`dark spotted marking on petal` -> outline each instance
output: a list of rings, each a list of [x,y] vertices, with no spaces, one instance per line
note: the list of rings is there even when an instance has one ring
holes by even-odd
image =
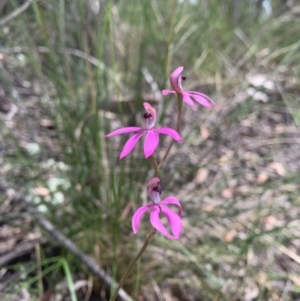
[[[145,114],[143,115],[145,119],[151,118],[153,116],[151,114],[146,112],[147,113],[143,113]]]
[[[155,187],[153,187],[153,191],[158,192],[160,195],[162,193],[162,189],[160,183],[157,183],[159,184]]]

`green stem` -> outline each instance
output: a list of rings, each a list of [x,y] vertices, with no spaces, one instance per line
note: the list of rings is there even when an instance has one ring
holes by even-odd
[[[181,131],[180,130],[181,124],[182,110],[182,106],[183,98],[182,94],[178,94],[177,102],[178,106],[177,122],[176,127],[177,132]],[[173,139],[169,146],[163,158],[159,164],[158,166],[158,170],[159,170],[166,159],[174,143],[174,141]]]
[[[125,273],[120,281],[118,286],[114,294],[110,299],[109,301],[115,301],[116,298],[118,294],[118,292],[123,285],[127,277],[136,263],[140,258],[146,249],[150,241],[154,236],[156,234],[156,230],[154,229],[152,229],[147,235],[144,243],[141,249],[134,259],[133,260],[127,269]]]

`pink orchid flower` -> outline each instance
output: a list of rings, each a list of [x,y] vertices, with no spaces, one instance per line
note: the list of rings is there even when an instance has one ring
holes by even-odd
[[[181,94],[183,97],[183,101],[188,105],[192,107],[195,105],[193,100],[197,101],[198,102],[205,107],[211,108],[212,107],[216,105],[217,104],[206,95],[202,93],[195,91],[191,91],[183,90],[182,86],[181,84],[183,80],[186,80],[186,76],[182,75],[182,71],[184,70],[184,66],[181,66],[176,69],[173,72],[170,77],[170,83],[172,87],[175,90],[163,90],[162,93],[163,95],[174,94]]]
[[[120,159],[121,159],[128,155],[133,149],[140,138],[145,134],[144,149],[144,154],[146,159],[153,154],[157,147],[159,142],[159,137],[158,133],[163,134],[170,136],[177,141],[182,141],[181,137],[177,131],[173,129],[169,128],[153,128],[155,124],[156,118],[156,111],[149,103],[145,102],[143,104],[146,111],[144,117],[146,120],[146,128],[136,127],[127,127],[121,128],[110,133],[105,136],[110,137],[121,134],[126,133],[137,132],[127,140],[120,155]]]
[[[161,201],[160,196],[161,192],[160,181],[158,178],[154,178],[150,180],[147,186],[148,193],[152,201],[152,204],[144,205],[137,209],[132,218],[132,226],[134,234],[138,233],[140,223],[143,216],[150,209],[150,222],[153,227],[158,231],[168,238],[173,240],[178,239],[181,233],[182,229],[182,223],[181,216],[182,210],[180,202],[176,198],[171,196]],[[165,215],[171,230],[172,234],[170,234],[163,224],[160,218],[161,213]],[[169,204],[177,206],[179,210],[178,214],[172,211],[167,205],[171,205]]]

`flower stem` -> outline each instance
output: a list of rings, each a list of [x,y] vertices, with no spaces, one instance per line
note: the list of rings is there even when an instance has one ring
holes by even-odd
[[[177,118],[176,129],[178,133],[180,130],[181,124],[182,110],[182,106],[183,98],[182,94],[177,94],[178,96],[177,100],[178,108]],[[159,170],[166,159],[174,143],[174,141],[173,139],[169,146],[163,158],[159,164],[158,166],[158,170]]]
[[[177,102],[178,106],[177,122],[176,128],[179,133],[181,125],[182,110],[183,96],[182,94],[178,94]]]
[[[155,174],[155,177],[157,177],[159,172],[159,167],[157,162],[153,154],[151,157],[151,158]]]
[[[147,235],[144,243],[142,247],[139,252],[133,260],[127,269],[125,273],[120,281],[118,286],[112,297],[111,297],[109,301],[115,301],[116,298],[118,294],[119,289],[122,287],[125,281],[132,269],[136,263],[140,258],[146,249],[150,241],[154,236],[156,234],[156,230],[154,229],[152,229]]]

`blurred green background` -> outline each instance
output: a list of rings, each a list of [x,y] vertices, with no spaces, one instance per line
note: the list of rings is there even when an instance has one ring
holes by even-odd
[[[174,242],[157,235],[124,287],[137,300],[283,300],[300,300],[300,253],[299,142],[300,6],[298,1],[288,0],[200,0],[186,1],[166,0],[140,1],[78,0],[2,0],[0,7],[0,71],[1,147],[0,175],[28,196],[29,200],[85,252],[94,258],[101,266],[118,281],[141,244],[149,227],[145,217],[138,236],[134,236],[131,227],[131,217],[135,209],[148,200],[144,187],[153,174],[151,163],[143,158],[141,143],[131,155],[122,160],[117,159],[127,136],[105,139],[105,134],[121,126],[142,125],[143,101],[151,102],[160,112],[160,125],[175,127],[176,99],[170,96],[161,98],[160,90],[170,87],[168,80],[170,73],[178,66],[184,66],[187,79],[183,87],[207,93],[218,105],[211,111],[197,105],[195,109],[184,107],[182,133],[185,143],[174,146],[160,174],[163,184],[163,197],[173,194],[182,202],[184,231],[180,240]],[[55,294],[55,287],[67,274],[61,267],[61,259],[74,277],[68,280],[88,279],[88,272],[76,258],[62,248],[52,259],[42,254],[42,274]],[[12,266],[27,276],[15,278],[10,287],[20,290],[25,287],[34,301],[43,293],[36,277],[23,262]],[[95,278],[93,289],[95,300],[100,300],[101,286]],[[27,2],[28,8],[10,20],[5,19]],[[167,139],[161,143],[156,156],[161,159],[168,143]],[[15,219],[1,213],[2,225]]]

